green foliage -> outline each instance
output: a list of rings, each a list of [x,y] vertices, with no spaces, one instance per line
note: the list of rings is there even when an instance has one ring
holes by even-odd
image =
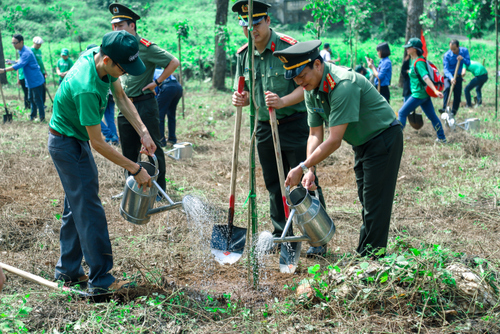
[[[311,2],[304,7],[303,10],[311,10],[311,13],[314,19],[314,22],[307,22],[306,29],[319,40],[327,25],[333,25],[337,23],[342,21],[342,14],[341,9],[345,4],[345,0],[310,0]]]
[[[32,310],[32,307],[27,306],[27,302],[30,295],[28,294],[19,298],[20,296],[16,295],[4,297],[0,298],[0,333],[16,333],[29,332],[25,325],[24,320],[29,314]]]

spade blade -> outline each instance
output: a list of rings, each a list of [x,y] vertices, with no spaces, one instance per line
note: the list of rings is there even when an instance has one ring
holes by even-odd
[[[289,243],[287,242],[282,244],[279,263],[280,272],[293,274],[297,268],[300,257],[301,246],[301,242],[295,242]]]
[[[239,260],[242,255],[245,246],[247,229],[233,226],[229,244],[228,243],[229,229],[227,225],[214,225],[211,240],[211,251],[217,261],[222,264],[232,264]]]

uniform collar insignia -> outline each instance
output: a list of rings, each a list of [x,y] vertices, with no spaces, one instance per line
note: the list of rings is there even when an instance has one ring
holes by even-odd
[[[323,81],[323,91],[327,93],[328,93],[329,89],[326,81]]]
[[[273,41],[271,44],[271,51],[274,52],[275,50],[276,45],[275,44]]]

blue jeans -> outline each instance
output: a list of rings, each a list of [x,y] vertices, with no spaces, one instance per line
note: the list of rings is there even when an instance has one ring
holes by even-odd
[[[477,103],[480,105],[482,102],[482,96],[481,91],[482,87],[484,84],[488,79],[488,74],[483,74],[485,75],[478,76],[471,80],[464,90],[467,106],[471,106],[471,97],[470,92],[474,87],[476,88],[477,98]]]
[[[168,125],[168,141],[173,143],[177,143],[176,132],[176,108],[178,103],[181,98],[183,93],[183,89],[181,85],[175,80],[171,80],[162,84],[160,92],[157,98],[159,109],[159,123],[161,139],[162,144],[166,145],[165,134],[165,116],[167,117]]]
[[[35,119],[37,115],[37,109],[38,109],[40,121],[44,121],[45,117],[44,105],[43,100],[44,88],[43,83],[42,85],[32,88],[28,88],[29,92],[29,100],[31,104],[31,120]]]
[[[421,107],[427,117],[431,122],[436,132],[439,139],[446,139],[443,129],[442,125],[440,120],[436,114],[430,97],[424,99],[420,99],[412,97],[409,97],[401,108],[398,113],[398,118],[402,125],[403,129],[404,129],[408,115],[419,106]]]
[[[110,141],[117,142],[118,140],[117,129],[115,124],[114,113],[114,109],[115,105],[114,101],[110,99],[108,102],[104,115],[105,124],[102,120],[101,123],[101,131],[104,136],[105,136],[106,140],[106,141]]]
[[[81,265],[83,256],[90,268],[89,273],[89,288],[107,288],[116,280],[109,272],[113,266],[113,257],[105,213],[98,195],[99,189],[97,168],[88,142],[65,136],[55,136],[49,132],[48,149],[61,181],[65,193],[64,208],[60,233],[60,256],[55,269],[55,278],[66,281],[75,281],[85,273]]]

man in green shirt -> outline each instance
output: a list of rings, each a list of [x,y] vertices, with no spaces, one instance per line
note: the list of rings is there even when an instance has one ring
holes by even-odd
[[[89,143],[93,148],[107,159],[129,171],[134,177],[140,187],[151,187],[151,179],[147,172],[137,163],[126,158],[105,142],[101,134],[100,123],[107,103],[108,90],[112,91],[117,104],[135,129],[144,147],[143,152],[151,155],[156,150],[156,146],[133,105],[125,94],[118,79],[122,74],[139,75],[146,69],[139,57],[138,44],[134,37],[126,31],[108,33],[103,38],[101,47],[88,50],[80,58],[64,79],[55,95],[53,113],[49,125],[48,148],[65,192],[64,209],[60,234],[60,244],[61,254],[55,270],[55,278],[70,283],[89,283],[89,291],[95,294],[109,292],[126,287],[127,282],[118,282],[109,271],[113,268],[112,252],[104,209],[99,198],[98,172]],[[90,269],[87,277],[81,264],[83,256]]]
[[[59,77],[60,75],[59,83],[60,85],[66,75],[72,67],[74,64],[71,58],[69,58],[69,51],[66,47],[61,50],[61,57],[58,61],[56,67],[56,71],[58,75]]]
[[[41,71],[46,81],[47,75],[43,62],[42,57],[42,55],[41,46],[44,42],[42,38],[38,36],[37,36],[33,38],[33,45],[31,49],[33,53],[34,54]],[[45,107],[46,97],[46,87],[44,82],[42,97],[43,95],[43,103]]]
[[[306,158],[306,151],[309,128],[307,124],[307,116],[304,98],[303,89],[292,81],[285,80],[283,68],[281,62],[272,55],[273,51],[282,50],[296,43],[295,39],[276,32],[270,28],[271,20],[267,12],[271,6],[263,2],[253,0],[253,32],[256,50],[254,55],[255,67],[255,99],[258,110],[258,123],[256,135],[258,155],[270,201],[270,215],[274,228],[273,236],[281,236],[286,220],[283,204],[276,161],[268,108],[275,108],[278,121],[278,128],[283,160],[283,167],[285,172]],[[246,44],[237,52],[236,80],[232,100],[233,106],[249,106],[249,63],[251,59],[248,54],[248,49]],[[232,8],[233,12],[237,12],[239,16],[239,22],[248,37],[248,0],[236,1]],[[326,247],[309,248],[308,255],[324,255],[326,251]],[[245,88],[242,95],[237,92],[238,76],[245,76]],[[323,194],[319,188],[320,200],[324,206]]]
[[[362,75],[350,69],[324,62],[319,53],[320,40],[295,44],[287,49],[273,53],[284,63],[285,78],[292,79],[305,90],[305,100],[307,108],[310,131],[307,149],[307,159],[289,172],[286,181],[286,186],[295,186],[301,182],[306,189],[314,189],[315,176],[311,169],[337,150],[344,140],[353,147],[355,158],[354,168],[360,201],[363,208],[362,212],[363,224],[361,228],[359,244],[357,250],[362,256],[376,256],[382,254],[378,251],[386,247],[387,243],[393,199],[403,147],[402,130],[393,110],[372,84]],[[330,136],[324,141],[324,122],[328,123]]]
[[[154,89],[173,73],[180,63],[173,55],[162,49],[157,45],[139,36],[136,31],[136,23],[141,17],[123,5],[115,3],[109,6],[109,10],[113,15],[111,22],[114,31],[124,30],[134,35],[139,44],[139,54],[146,67],[145,72],[138,76],[131,76],[126,74],[122,78],[122,86],[126,94],[131,100],[138,111],[141,118],[155,142],[157,148],[155,154],[158,160],[159,168],[158,183],[164,191],[166,187],[166,181],[165,176],[166,170],[165,159],[165,155],[162,149],[160,140],[164,136],[160,134],[159,125],[159,110]],[[141,146],[140,139],[135,132],[133,127],[121,113],[118,116],[118,126],[123,155],[132,160],[137,159]],[[162,74],[155,80],[153,79],[156,66],[160,66],[165,69]],[[161,199],[160,194],[157,199]]]
[[[470,65],[464,65],[462,72],[462,77],[465,77],[466,71],[471,72],[474,76],[474,77],[465,88],[464,91],[465,94],[467,107],[472,108],[471,97],[470,91],[475,87],[476,88],[477,98],[476,107],[479,107],[482,103],[482,95],[481,90],[483,86],[488,79],[488,75],[486,69],[481,63],[471,60]]]

